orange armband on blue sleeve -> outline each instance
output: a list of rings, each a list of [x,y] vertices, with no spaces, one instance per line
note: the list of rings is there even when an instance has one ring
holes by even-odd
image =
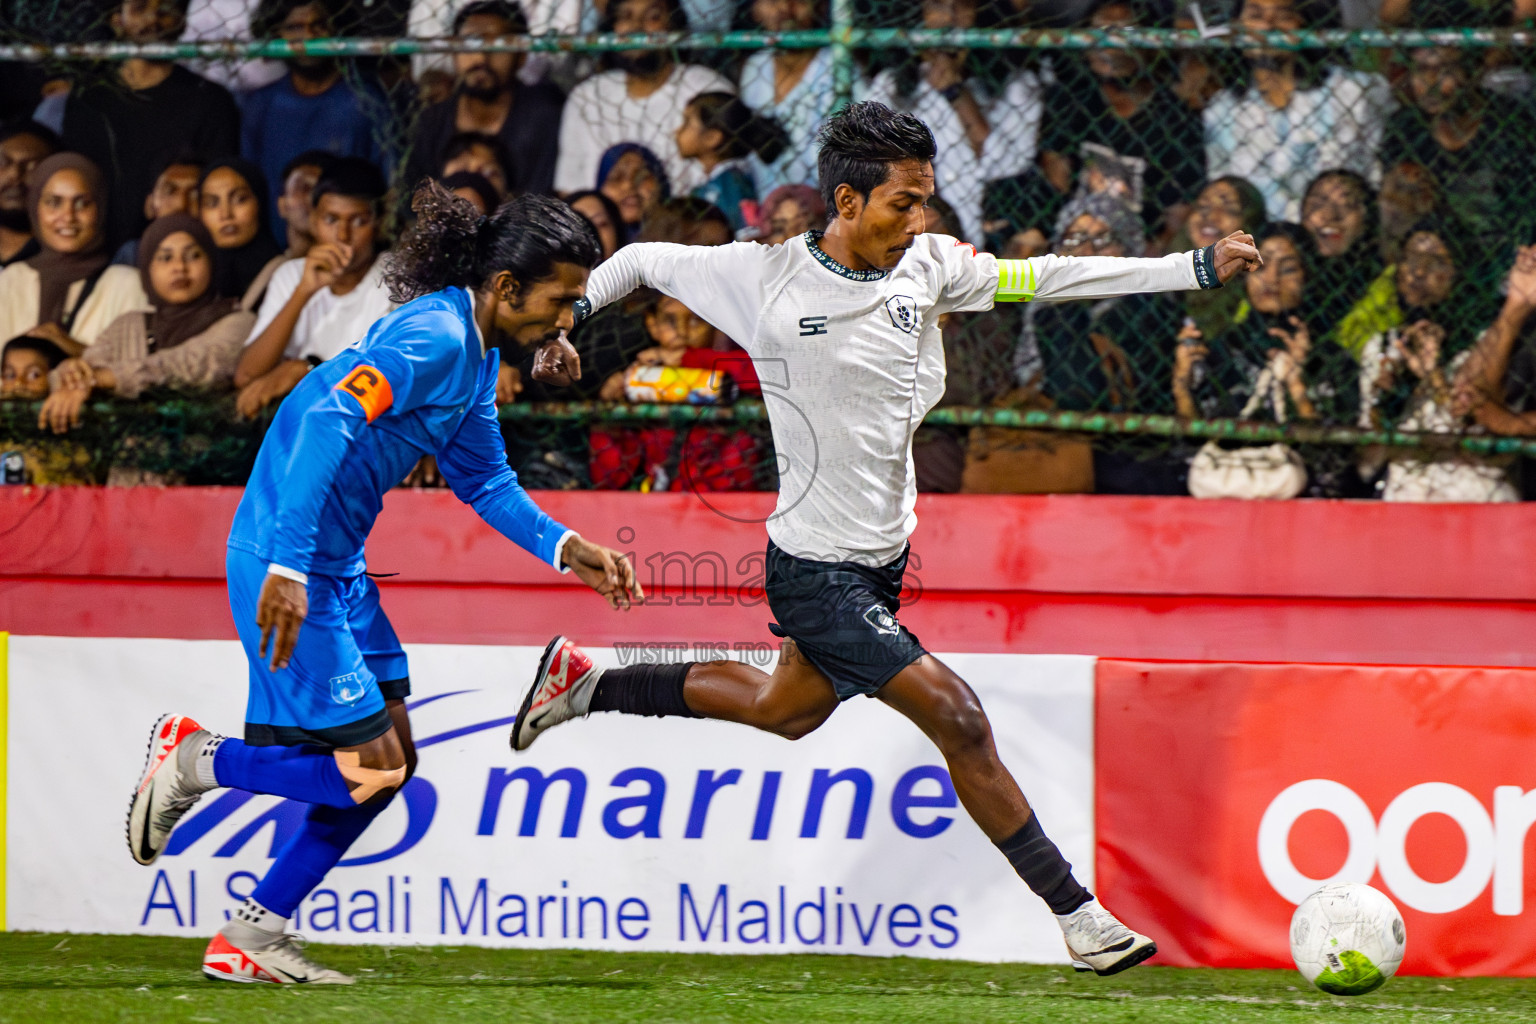
[[[390,383],[376,367],[361,364],[334,387],[355,398],[361,406],[368,422],[372,422],[390,408],[393,403],[393,392]]]

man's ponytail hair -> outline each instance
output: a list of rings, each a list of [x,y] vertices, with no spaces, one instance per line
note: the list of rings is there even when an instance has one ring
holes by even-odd
[[[480,216],[471,203],[449,192],[430,178],[419,185],[411,202],[417,221],[385,258],[385,280],[392,300],[400,304],[449,287],[479,288],[498,272],[509,271],[521,287],[552,276],[556,264],[565,262],[591,269],[601,258],[601,244],[588,221],[555,197],[527,194],[507,201],[487,216]]]
[[[697,94],[689,104],[697,114],[700,124],[707,130],[718,130],[725,140],[718,155],[722,159],[733,160],[755,154],[765,163],[772,164],[785,151],[790,141],[787,133],[777,120],[754,113],[740,98],[730,93],[716,91]]]

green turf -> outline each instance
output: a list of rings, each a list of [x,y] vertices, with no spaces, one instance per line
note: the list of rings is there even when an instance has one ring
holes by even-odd
[[[1142,966],[1114,979],[1082,978],[1063,968],[826,956],[728,956],[509,951],[462,947],[405,948],[322,946],[311,950],[328,965],[359,974],[356,987],[277,988],[205,982],[196,971],[203,943],[182,939],[17,933],[0,935],[0,1024],[109,1021],[208,1022],[448,1022],[854,1022],[946,1024],[950,1022],[1246,1022],[1374,1019],[1385,1022],[1483,1020],[1536,1021],[1536,992],[1529,980],[1396,978],[1384,989],[1353,1001],[1312,991],[1294,972],[1185,970]]]

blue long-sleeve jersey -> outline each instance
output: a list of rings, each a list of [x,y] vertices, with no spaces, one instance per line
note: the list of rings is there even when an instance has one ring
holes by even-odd
[[[554,566],[568,530],[541,510],[523,490],[508,465],[494,402],[500,358],[486,349],[475,324],[472,298],[463,288],[451,288],[416,299],[375,323],[362,341],[308,374],[282,404],[264,440],[233,523],[228,545],[297,572],[350,577],[365,571],[364,544],[382,507],[383,494],[397,485],[423,455],[432,454],[455,495],[507,538]]]

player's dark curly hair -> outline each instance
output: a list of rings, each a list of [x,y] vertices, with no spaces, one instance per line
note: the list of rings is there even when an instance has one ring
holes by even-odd
[[[452,286],[479,288],[500,271],[510,272],[521,287],[551,277],[558,262],[592,268],[601,258],[600,242],[588,221],[561,201],[551,196],[523,195],[507,201],[487,216],[479,216],[470,202],[456,196],[431,179],[418,186],[411,206],[418,220],[385,258],[385,279],[392,301],[403,303]]]
[[[936,153],[936,145],[932,134],[924,122],[910,113],[896,111],[880,103],[871,101],[851,104],[830,117],[818,133],[818,169],[821,192],[830,216],[835,216],[835,195],[838,185],[847,184],[867,200],[872,191],[889,178],[891,164],[907,160],[932,161]]]

